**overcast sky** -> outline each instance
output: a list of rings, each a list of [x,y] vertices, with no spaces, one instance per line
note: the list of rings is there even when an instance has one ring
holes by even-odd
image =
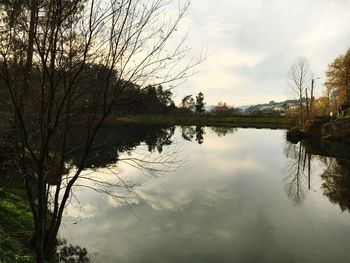
[[[322,90],[322,84],[325,78],[324,73],[329,63],[339,55],[344,53],[350,46],[350,0],[205,0],[192,0],[187,16],[183,22],[184,26],[190,28],[188,43],[196,53],[207,47],[208,51],[207,59],[199,67],[200,72],[174,91],[178,103],[185,94],[196,94],[201,90],[204,94],[208,106],[223,101],[235,106],[267,102],[271,100],[279,101],[287,99],[287,73],[294,60],[299,56],[305,56],[309,61],[315,76],[321,78],[318,82],[318,91]]]

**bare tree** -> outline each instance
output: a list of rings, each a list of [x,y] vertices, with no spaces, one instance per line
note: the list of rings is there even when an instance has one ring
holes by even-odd
[[[309,108],[308,101],[308,92],[307,90],[310,84],[311,77],[309,64],[306,58],[302,57],[298,57],[297,59],[291,67],[288,74],[289,80],[289,87],[291,96],[299,101],[300,126],[303,128],[305,123],[304,102],[305,97],[306,106],[307,110]]]
[[[142,89],[147,84],[156,85],[174,83],[191,75],[193,67],[201,60],[186,60],[189,49],[184,45],[186,39],[180,38],[176,46],[168,44],[177,32],[177,28],[188,7],[188,2],[181,6],[176,15],[169,15],[165,9],[170,2],[159,0],[144,1],[140,0],[102,1],[89,0],[30,0],[1,3],[0,44],[0,71],[1,85],[6,86],[14,112],[13,127],[14,141],[35,224],[33,239],[36,248],[37,262],[43,262],[53,256],[56,238],[61,223],[63,212],[71,194],[72,189],[85,167],[92,149],[97,146],[95,139],[101,127],[111,112],[127,105],[127,91],[131,86]],[[77,156],[74,169],[69,163],[73,155]]]

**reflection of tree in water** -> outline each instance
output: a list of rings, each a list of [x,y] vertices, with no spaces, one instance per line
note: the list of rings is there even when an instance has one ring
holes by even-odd
[[[288,198],[296,205],[301,205],[305,199],[306,183],[305,169],[306,161],[305,154],[302,145],[287,144],[287,146],[284,151],[289,161],[287,165],[287,175],[284,179],[284,185]],[[308,166],[310,167],[310,162],[308,162]]]
[[[168,146],[172,144],[174,142],[170,139],[173,137],[175,131],[175,127],[169,127],[167,128],[162,128],[156,129],[154,133],[153,134],[147,133],[144,143],[148,145],[148,149],[151,153],[152,152],[156,150],[160,153],[162,153],[163,149],[164,146]]]
[[[102,127],[96,137],[95,143],[86,159],[86,167],[95,170],[99,168],[104,168],[111,169],[120,161],[126,162],[139,169],[147,173],[154,174],[172,170],[171,165],[176,165],[174,152],[166,153],[163,152],[164,147],[169,146],[173,143],[173,138],[175,131],[175,126],[147,125],[123,124],[125,125],[106,125]],[[84,145],[85,138],[78,132],[72,135],[67,146],[69,150],[66,158],[67,168],[63,175],[55,174],[49,178],[49,184],[56,185],[63,176],[67,176],[70,169],[75,167],[82,160],[78,158],[82,157],[80,145]],[[190,141],[194,140],[201,144],[204,142],[205,127],[201,126],[183,126],[181,129],[183,138]],[[150,160],[147,153],[136,158],[134,150],[141,144],[147,145],[148,152],[158,152],[160,155]],[[104,193],[106,188],[110,189],[118,185],[93,179],[93,176],[81,176],[81,178],[92,181],[95,185],[99,185],[103,182]],[[236,131],[236,128],[227,128],[213,127],[212,130],[219,136],[223,136]],[[129,191],[129,182],[122,182],[118,187],[124,187]],[[125,158],[125,154],[132,155],[133,152],[134,156],[129,158]],[[50,170],[55,171],[54,167]]]
[[[220,137],[226,136],[226,135],[235,133],[237,130],[237,128],[231,127],[218,127],[215,126],[211,127],[211,130],[215,133]]]
[[[196,126],[195,133],[196,131],[196,141],[199,143],[197,144],[202,144],[204,141],[205,128],[202,126]]]
[[[128,179],[122,177],[118,168],[120,163],[126,163],[146,174],[156,176],[174,170],[182,161],[177,158],[174,151],[163,150],[164,147],[172,144],[175,131],[175,127],[170,126],[140,125],[110,125],[102,128],[97,137],[97,142],[93,150],[88,159],[88,168],[94,168],[80,176],[81,180],[77,186],[82,187],[86,187],[99,192],[108,194],[123,202],[126,197],[133,195],[135,189],[141,186],[141,181]],[[183,139],[191,141],[197,141],[199,145],[204,142],[205,128],[202,126],[183,126],[181,129]],[[222,128],[216,127],[211,129],[219,136],[223,136],[236,131],[236,128]],[[95,178],[94,171],[99,168],[105,168],[98,170],[100,175],[104,175],[100,178]],[[70,164],[74,165],[78,161],[72,153]],[[147,150],[141,149],[134,151],[141,144],[147,145]],[[156,152],[151,157],[150,152]],[[109,179],[111,175],[113,177],[111,182]],[[74,144],[70,145],[74,150]],[[80,143],[75,141],[73,139],[73,143]],[[113,178],[119,179],[114,181]]]
[[[66,241],[67,240],[62,240],[56,249],[56,261],[54,262],[67,263],[91,263],[92,261],[90,257],[86,248],[83,248],[79,246],[74,246],[70,244],[68,245]]]
[[[181,126],[182,138],[188,141],[192,141],[193,137],[194,139],[195,132],[195,128],[192,126]]]
[[[192,141],[194,137],[195,139],[198,143],[198,144],[202,144],[204,141],[205,127],[203,126],[195,126],[197,127],[189,126],[182,126],[181,128],[183,140],[184,139],[188,141]]]
[[[175,131],[175,127],[169,126],[143,125],[115,125],[111,126],[103,127],[97,137],[97,142],[92,149],[91,153],[88,157],[86,167],[91,169],[83,172],[79,178],[79,182],[74,186],[82,188],[87,188],[97,192],[107,194],[113,198],[123,201],[136,188],[142,184],[138,181],[133,181],[123,178],[119,170],[119,164],[124,163],[139,170],[145,175],[155,177],[168,172],[174,171],[182,162],[178,157],[178,152],[174,149],[164,150],[164,146],[169,146],[173,143],[172,138]],[[57,177],[62,177],[62,187],[65,188],[65,183],[70,177],[69,169],[74,172],[75,164],[81,161],[75,156],[80,156],[74,149],[74,145],[81,142],[73,142],[70,146],[73,150],[70,156],[70,160],[67,164],[67,173]],[[135,150],[140,145],[145,145],[148,149],[143,149]],[[56,185],[57,180],[53,180],[51,185]],[[95,174],[97,168],[100,176]],[[70,195],[75,198],[73,190]]]
[[[322,174],[321,174],[323,194],[334,204],[339,204],[342,211],[348,210],[350,213],[350,161],[348,158],[348,145],[335,143],[308,141],[304,141],[296,144],[287,143],[284,152],[289,161],[287,168],[287,175],[284,181],[286,191],[288,196],[295,204],[300,205],[304,200],[307,187],[310,191],[311,185],[311,165],[313,160],[317,159],[317,161],[323,163],[326,167]],[[308,187],[305,186],[308,182]]]
[[[350,160],[341,160],[331,159],[329,162],[327,167],[321,176],[322,179],[324,180],[322,186],[323,194],[328,197],[331,202],[335,204],[339,204],[342,211],[348,210],[350,212]]]
[[[175,127],[170,126],[142,125],[115,125],[111,126],[102,127],[101,130],[97,135],[96,142],[87,159],[87,163],[86,167],[91,168],[105,167],[109,165],[114,164],[118,161],[119,153],[130,153],[138,146],[143,143],[147,145],[149,152],[157,151],[162,154],[163,148],[172,144],[172,137],[175,131]],[[68,157],[69,163],[74,164],[79,163],[81,154],[80,153],[80,148],[75,145],[83,145],[84,138],[80,138],[78,133],[75,138],[71,138],[70,148],[72,149]]]

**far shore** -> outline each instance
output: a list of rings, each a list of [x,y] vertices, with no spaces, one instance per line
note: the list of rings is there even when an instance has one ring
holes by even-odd
[[[156,125],[201,126],[214,126],[231,127],[254,128],[286,129],[291,128],[287,122],[285,117],[281,116],[256,116],[246,115],[226,116],[204,115],[176,115],[159,114],[155,115],[139,115],[117,116],[112,116],[107,119],[106,124],[135,124]]]

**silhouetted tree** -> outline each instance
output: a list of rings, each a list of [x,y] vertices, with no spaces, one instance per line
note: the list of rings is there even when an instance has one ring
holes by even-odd
[[[188,112],[192,112],[195,108],[195,102],[192,96],[193,95],[188,95],[184,97],[181,102],[181,108],[190,111]]]
[[[211,110],[211,114],[212,113],[216,115],[231,115],[239,113],[239,110],[235,108],[232,106],[227,105],[225,102],[220,102]]]
[[[195,63],[181,68],[177,66],[188,50],[180,44],[173,49],[167,47],[167,43],[173,34],[177,33],[177,28],[187,9],[188,4],[184,5],[172,19],[163,16],[167,2],[159,1],[125,0],[117,1],[75,0],[47,1],[29,0],[27,1],[1,1],[0,6],[1,21],[0,48],[0,78],[9,95],[13,111],[13,130],[16,153],[25,183],[28,198],[33,216],[35,229],[33,236],[36,252],[37,262],[41,263],[53,257],[57,234],[60,227],[63,213],[75,184],[86,167],[92,149],[96,147],[96,136],[110,114],[119,105],[126,105],[127,97],[124,92],[131,89],[131,84],[138,85],[141,89],[150,82],[156,87],[161,84],[170,83],[187,77]],[[73,149],[68,145],[78,131],[82,142]],[[73,154],[77,157],[75,167],[68,162],[67,156]],[[163,92],[160,100],[166,104],[169,93]],[[54,177],[55,185],[49,183]]]
[[[204,107],[205,105],[204,100],[204,96],[202,92],[199,92],[197,96],[196,97],[195,109],[196,113],[197,113],[201,114],[205,112],[205,108]]]

